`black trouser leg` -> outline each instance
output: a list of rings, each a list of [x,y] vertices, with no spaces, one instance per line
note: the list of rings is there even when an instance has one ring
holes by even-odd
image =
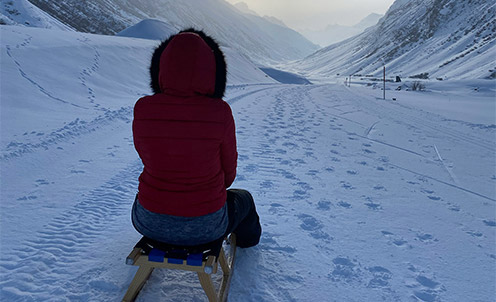
[[[244,248],[251,247],[257,245],[259,242],[262,230],[261,227],[253,198],[248,191],[239,189],[231,189],[227,191],[227,203],[229,220],[229,224],[227,230],[227,234],[232,233],[236,234],[236,238],[237,246]]]

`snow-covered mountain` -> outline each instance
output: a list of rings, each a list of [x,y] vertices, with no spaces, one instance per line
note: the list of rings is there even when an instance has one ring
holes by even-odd
[[[494,17],[496,13],[496,4],[491,0],[458,1],[454,0],[396,0],[378,24],[359,35],[321,50],[294,65],[296,69],[311,77],[335,77],[339,75],[380,75],[384,61],[389,75],[413,76],[422,74],[431,78],[449,78],[466,79],[495,77],[496,23]]]
[[[0,0],[0,24],[5,25],[19,25],[52,29],[73,30],[70,26],[64,24],[32,4],[27,0]]]
[[[194,27],[201,29],[214,36],[221,44],[230,45],[262,64],[276,61],[300,59],[316,51],[318,47],[296,32],[280,24],[275,24],[266,18],[245,14],[223,0],[88,0],[83,2],[78,0],[66,0],[62,2],[47,0],[29,0],[34,4],[59,20],[75,28],[79,31],[103,34],[114,34],[140,22],[144,19],[156,19],[165,21],[176,28]]]
[[[319,30],[301,30],[302,34],[311,41],[321,46],[327,46],[344,40],[348,38],[352,37],[361,33],[366,29],[377,24],[379,20],[383,15],[372,13],[363,19],[358,23],[352,26],[348,26],[337,24],[328,25],[325,29]]]
[[[239,2],[233,5],[243,14],[258,16],[261,17],[258,13],[250,9],[250,7],[244,2]],[[273,16],[267,16],[266,14],[263,18],[272,23],[277,24],[284,27],[288,26],[281,20]]]

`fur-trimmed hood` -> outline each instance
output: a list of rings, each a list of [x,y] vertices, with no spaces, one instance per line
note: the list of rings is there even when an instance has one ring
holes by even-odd
[[[211,37],[207,36],[204,32],[193,29],[186,29],[170,37],[161,43],[155,50],[152,57],[150,69],[151,83],[151,88],[155,94],[162,93],[167,93],[179,95],[187,95],[192,94],[203,95],[216,98],[223,98],[226,86],[227,70],[224,55],[219,46]]]

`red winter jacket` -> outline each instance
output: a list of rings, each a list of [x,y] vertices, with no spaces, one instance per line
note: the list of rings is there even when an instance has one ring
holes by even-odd
[[[235,180],[237,157],[234,119],[229,105],[221,99],[208,97],[214,93],[216,77],[216,62],[212,50],[199,35],[192,33],[180,33],[170,40],[160,57],[159,82],[161,93],[139,99],[134,108],[133,135],[135,147],[144,165],[144,169],[139,178],[139,188],[138,199],[141,205],[151,212],[187,217],[200,216],[215,212],[226,203],[226,190]]]

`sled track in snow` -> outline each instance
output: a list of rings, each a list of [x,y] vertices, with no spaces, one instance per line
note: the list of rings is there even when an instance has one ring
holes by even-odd
[[[55,145],[60,142],[67,141],[79,136],[94,132],[104,127],[112,125],[116,121],[120,120],[127,123],[131,122],[133,107],[123,107],[117,110],[107,110],[104,114],[100,115],[88,122],[79,119],[79,118],[69,123],[63,127],[53,131],[47,134],[43,133],[25,133],[24,140],[29,142],[22,142],[13,141],[9,143],[4,147],[0,156],[0,162],[9,159],[19,157],[27,153],[33,152],[39,149],[46,149],[50,146]]]
[[[357,96],[355,100],[361,107],[366,109],[371,112],[375,112],[379,116],[386,114],[389,112],[388,117],[394,120],[398,123],[408,123],[414,127],[427,129],[432,132],[446,135],[454,139],[458,142],[464,144],[470,144],[485,149],[489,151],[496,152],[496,145],[492,142],[488,141],[481,137],[473,137],[472,135],[444,126],[438,122],[433,122],[428,119],[435,114],[425,113],[423,114],[426,118],[421,119],[398,108],[406,108],[407,111],[416,110],[400,104],[394,104],[399,107],[394,109],[394,106],[385,106],[376,100],[374,99],[372,102],[363,100],[364,98],[371,99],[369,96],[364,96],[355,92],[351,89],[346,89],[351,93]],[[444,121],[451,121],[444,118],[438,117]],[[490,131],[494,129],[493,127],[486,128]],[[478,129],[482,129],[479,125]]]
[[[119,230],[115,228],[115,222],[123,219],[129,213],[137,187],[137,178],[142,167],[140,162],[136,162],[117,174],[105,184],[92,191],[70,210],[49,222],[43,230],[37,232],[34,239],[25,242],[11,243],[19,245],[13,248],[14,254],[2,255],[0,262],[0,270],[4,278],[0,282],[0,297],[5,301],[52,301],[56,297],[62,299],[91,301],[90,293],[95,288],[86,283],[90,277],[98,276],[98,268],[102,266],[102,259],[87,257],[111,245],[112,238],[106,238],[104,233],[114,229],[118,235]]]

